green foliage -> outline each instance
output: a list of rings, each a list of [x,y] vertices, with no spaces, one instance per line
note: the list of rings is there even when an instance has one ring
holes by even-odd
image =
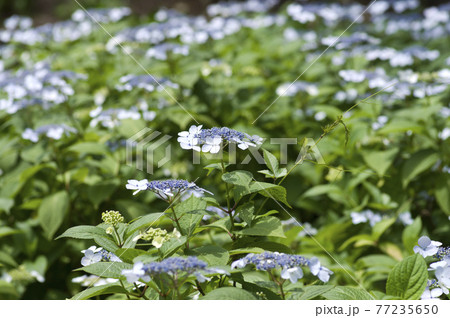
[[[429,278],[426,261],[412,250],[424,233],[448,246],[450,206],[449,139],[441,136],[449,123],[448,111],[449,89],[423,98],[410,94],[401,99],[390,99],[406,80],[386,89],[373,87],[368,81],[344,81],[340,70],[374,71],[385,70],[386,78],[398,79],[400,71],[412,70],[417,88],[443,83],[436,73],[449,66],[445,54],[449,45],[440,38],[421,43],[420,35],[403,32],[385,33],[365,15],[359,27],[380,42],[380,46],[400,51],[413,45],[441,52],[433,62],[417,58],[405,68],[392,66],[384,59],[369,60],[358,49],[366,46],[357,40],[344,49],[330,48],[308,67],[325,48],[323,39],[346,32],[344,37],[354,35],[355,27],[348,29],[348,20],[336,21],[332,28],[318,16],[316,21],[302,24],[290,18],[284,3],[274,10],[287,18],[286,22],[258,28],[246,27],[221,39],[209,39],[204,43],[189,43],[189,55],[168,52],[166,60],[146,56],[149,42],[123,41],[140,65],[121,52],[108,51],[104,31],[93,26],[93,32],[77,40],[29,44],[4,42],[0,51],[0,75],[25,71],[40,61],[47,61],[53,71],[71,71],[86,75],[84,80],[65,79],[74,92],[56,106],[43,107],[38,101],[11,114],[4,109],[6,89],[0,90],[0,239],[0,299],[44,298],[49,299],[80,299],[117,297],[121,299],[328,299],[332,300],[419,299]],[[218,155],[200,154],[193,165],[193,153],[179,147],[176,136],[194,124],[210,127],[227,127],[266,138],[260,148],[238,149],[235,154],[225,148]],[[280,270],[258,271],[253,267],[231,268],[232,263],[250,253],[259,254],[266,251],[319,257],[321,264],[334,271],[329,283],[321,285],[307,268],[301,281],[294,283],[280,277]],[[147,263],[194,255],[212,267],[229,273],[206,273],[205,281],[193,274],[174,283],[166,276],[135,287],[121,274],[138,262]],[[124,186],[128,179],[154,180],[176,178],[188,180],[211,192],[199,197],[187,193],[164,200],[150,191],[141,190],[136,196]],[[180,87],[122,90],[116,89],[125,75],[145,75],[143,68],[158,79],[168,79]],[[57,123],[72,126],[77,132],[64,134],[58,140],[41,133],[38,143],[23,138],[24,130]],[[164,147],[158,147],[158,139],[150,140],[141,155],[136,147],[130,155],[126,142],[144,128],[169,138]],[[127,17],[118,22],[103,24],[114,36],[126,29],[149,23],[161,23],[152,14]],[[135,110],[141,115],[139,119],[113,117],[109,123],[93,125],[91,113],[100,105],[105,112],[118,109]],[[80,268],[81,252],[94,245],[116,255],[122,262],[103,259]],[[280,97],[279,89],[297,78],[302,69],[306,70],[298,81],[309,88]],[[168,235],[155,244],[143,235],[151,228]],[[289,40],[283,36],[288,28],[299,34],[299,39]],[[355,98],[339,99],[336,95],[355,91]],[[170,161],[159,166],[166,149],[170,149]],[[354,221],[365,212],[372,212],[372,219]],[[268,13],[242,13],[242,17],[263,17]],[[82,274],[86,274],[87,289],[76,281]],[[280,138],[298,138],[285,145],[276,144]],[[304,32],[314,32],[317,40],[305,40]],[[143,118],[144,110],[155,113],[155,119]],[[169,39],[175,44],[182,44],[182,38]],[[151,165],[152,173],[144,173]]]
[[[426,262],[421,255],[416,254],[407,257],[393,268],[393,269],[389,275],[386,286],[386,290],[387,294],[403,299],[419,299],[425,289],[427,284],[428,274]]]

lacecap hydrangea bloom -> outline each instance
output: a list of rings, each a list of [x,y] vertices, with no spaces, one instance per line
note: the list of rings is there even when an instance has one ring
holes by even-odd
[[[173,180],[160,180],[150,181],[150,182],[146,179],[142,180],[128,180],[128,184],[126,186],[127,189],[132,190],[137,190],[132,194],[135,195],[141,191],[148,190],[153,192],[165,200],[181,193],[188,190],[195,191],[201,193],[208,192],[206,193],[212,194],[212,193],[204,189],[197,186],[194,182],[190,182],[185,180],[171,179]]]
[[[427,286],[420,299],[437,299],[443,294],[449,295],[450,283],[450,247],[441,247],[442,243],[437,241],[432,241],[428,236],[422,236],[418,241],[418,245],[414,247],[414,252],[423,256],[424,257],[433,256],[437,261],[430,264],[428,270],[430,271],[434,271],[435,279],[428,280]]]
[[[133,283],[141,280],[145,282],[150,281],[152,277],[157,277],[163,274],[166,274],[170,276],[176,276],[179,281],[192,275],[200,282],[204,282],[211,279],[203,275],[206,274],[223,274],[228,275],[228,273],[224,270],[216,268],[209,268],[206,262],[200,260],[196,257],[191,256],[186,258],[176,257],[168,258],[160,262],[153,262],[146,264],[139,262],[135,263],[132,269],[128,270],[122,270],[122,275],[124,275],[129,283]]]
[[[218,153],[225,143],[235,143],[239,148],[244,150],[250,147],[255,147],[262,144],[262,138],[256,135],[252,136],[248,134],[225,127],[214,127],[210,129],[202,129],[202,125],[197,126],[192,125],[188,131],[183,131],[178,134],[179,136],[177,140],[180,144],[181,148],[186,149],[192,149],[199,152],[212,153]]]
[[[243,258],[235,261],[231,264],[231,269],[239,268],[243,268],[249,264],[253,264],[257,270],[265,271],[269,271],[277,268],[281,268],[281,278],[285,279],[289,279],[293,284],[303,277],[303,271],[301,267],[308,267],[313,275],[318,277],[322,282],[328,282],[330,275],[334,273],[326,267],[321,266],[320,261],[315,257],[308,259],[299,255],[294,255],[275,252],[264,252],[260,254],[249,254]]]

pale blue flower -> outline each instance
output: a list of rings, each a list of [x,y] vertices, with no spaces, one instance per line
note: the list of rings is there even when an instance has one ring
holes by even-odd
[[[87,266],[101,261],[102,260],[102,256],[99,252],[103,249],[101,248],[96,248],[96,246],[92,246],[88,249],[81,252],[84,253],[85,256],[81,259],[81,263],[83,266]]]
[[[438,252],[439,248],[437,248],[443,244],[440,242],[430,240],[430,238],[426,236],[422,236],[418,241],[418,246],[414,246],[413,250],[416,254],[418,253],[425,257],[434,255]]]
[[[150,276],[146,274],[144,267],[144,265],[142,262],[138,262],[134,264],[132,269],[128,270],[127,269],[123,270],[122,271],[122,275],[124,275],[129,283],[133,283],[136,282],[141,279],[145,282],[151,281],[150,280]]]
[[[141,191],[146,190],[147,190],[148,186],[148,181],[147,179],[141,180],[137,180],[131,179],[133,180],[128,180],[128,184],[126,186],[127,189],[132,190],[137,190],[132,194],[135,195]]]
[[[290,283],[295,283],[300,279],[303,277],[303,272],[301,268],[299,267],[294,267],[290,268],[283,268],[281,272],[281,278],[286,279],[288,279],[292,282]]]
[[[328,282],[331,274],[333,274],[333,272],[327,268],[322,266],[321,265],[319,259],[315,257],[314,257],[309,260],[309,266],[310,270],[313,275],[318,277],[322,282]]]

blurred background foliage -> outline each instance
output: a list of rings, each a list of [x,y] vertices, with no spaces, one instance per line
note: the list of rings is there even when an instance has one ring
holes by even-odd
[[[41,109],[25,109],[22,116],[2,113],[0,117],[1,136],[0,217],[0,258],[3,266],[14,279],[13,285],[0,282],[0,298],[47,299],[63,299],[71,296],[82,288],[70,280],[79,275],[71,270],[80,266],[81,250],[89,246],[84,242],[52,239],[70,226],[100,223],[101,211],[115,209],[121,211],[128,221],[146,213],[162,211],[165,205],[147,193],[134,198],[125,188],[126,179],[146,179],[146,174],[126,165],[123,141],[146,126],[172,136],[194,124],[189,116],[162,92],[147,92],[135,89],[129,92],[118,91],[115,87],[121,77],[128,74],[145,74],[134,61],[120,52],[112,54],[104,49],[108,38],[102,30],[97,30],[86,37],[68,44],[55,42],[28,46],[18,43],[5,65],[16,70],[50,57],[53,70],[69,70],[88,75],[87,79],[71,83],[76,93],[64,103],[43,114]],[[293,209],[291,213],[301,221],[310,223],[319,230],[315,238],[353,272],[366,288],[383,290],[387,274],[399,259],[412,253],[411,247],[422,232],[429,233],[432,239],[449,243],[448,172],[443,171],[449,164],[449,139],[443,140],[437,136],[448,124],[448,120],[439,115],[442,108],[449,105],[450,96],[448,88],[445,92],[424,98],[409,97],[386,106],[386,101],[374,98],[356,108],[345,122],[350,132],[347,146],[344,127],[340,126],[321,141],[319,148],[328,166],[321,166],[306,161],[284,183]],[[353,101],[337,101],[334,97],[337,92],[347,89],[357,89],[359,100],[377,91],[368,87],[367,83],[343,83],[338,74],[341,69],[372,70],[382,66],[389,75],[396,76],[398,70],[384,61],[369,61],[362,56],[352,56],[341,66],[332,62],[340,50],[331,50],[303,75],[301,81],[318,84],[319,94],[313,96],[304,92],[281,99],[252,126],[252,121],[277,97],[276,90],[279,85],[294,80],[311,60],[310,51],[300,51],[307,41],[298,40],[286,43],[282,35],[287,26],[303,31],[316,30],[322,37],[340,34],[349,24],[345,21],[332,30],[318,23],[305,26],[289,20],[286,25],[252,30],[247,28],[221,40],[192,45],[188,56],[171,55],[166,61],[144,58],[149,43],[130,43],[138,60],[157,77],[166,77],[181,86],[170,92],[206,126],[227,126],[264,137],[318,138],[325,127],[352,105]],[[113,35],[125,28],[152,22],[154,11],[160,7],[173,7],[190,14],[200,14],[211,1],[107,1],[81,0],[85,7],[107,7],[129,5],[136,14],[107,27]],[[37,25],[69,18],[78,7],[73,1],[0,0],[2,19],[14,13],[35,17]],[[432,82],[436,72],[443,68],[448,54],[448,42],[438,39],[418,41],[404,31],[387,36],[376,28],[367,27],[370,34],[383,40],[383,45],[399,49],[416,44],[442,53],[435,61],[415,61],[413,68],[427,81]],[[97,94],[105,97],[104,108],[128,108],[144,99],[157,114],[155,120],[126,120],[113,129],[89,126]],[[215,175],[208,177],[202,166],[192,166],[189,153],[181,150],[172,137],[172,162],[167,168],[158,170],[151,178],[179,177],[192,180],[200,176],[199,185],[215,193],[223,193],[223,185]],[[35,144],[19,138],[24,129],[49,122],[70,124],[78,128],[78,133],[56,141],[47,139]],[[68,193],[68,203],[57,227],[49,230],[43,218],[43,201],[60,192]],[[324,253],[309,236],[298,239],[302,228],[294,227],[288,230],[287,238],[279,240],[295,253],[319,255]],[[350,212],[371,209],[391,220],[377,227],[351,223]],[[354,284],[338,267],[333,267],[336,274],[335,284]],[[398,215],[409,210],[415,223],[405,226],[396,221]],[[390,121],[380,129],[372,128],[380,116],[386,116]],[[296,158],[301,145],[289,148],[289,158]],[[45,282],[37,282],[30,274],[33,270],[45,277]],[[256,176],[261,167],[253,162],[246,166]],[[425,7],[446,1],[423,1]],[[269,202],[266,209],[280,209],[276,203]],[[220,59],[222,64],[211,66],[211,59]],[[268,149],[280,156],[278,149],[267,144]],[[168,107],[157,108],[163,97]],[[279,217],[285,221],[289,216],[280,211]],[[317,112],[326,117],[316,119]],[[322,44],[316,53],[325,49]]]

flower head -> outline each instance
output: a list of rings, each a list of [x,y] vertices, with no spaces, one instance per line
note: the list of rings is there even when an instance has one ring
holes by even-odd
[[[133,180],[128,180],[128,185],[127,183],[126,188],[132,190],[137,190],[132,194],[135,195],[141,191],[146,190],[147,190],[148,186],[148,181],[147,179],[141,180],[137,180],[131,179]]]
[[[118,257],[113,253],[107,251],[100,247],[98,248],[95,246],[90,246],[88,250],[83,250],[80,252],[84,253],[84,257],[81,259],[81,263],[83,266],[87,266],[96,263],[104,261],[105,262],[122,262],[119,257]]]
[[[209,153],[218,153],[224,143],[235,143],[239,148],[244,150],[250,147],[255,147],[258,145],[262,144],[262,138],[256,135],[252,136],[226,127],[214,127],[210,129],[202,129],[202,125],[198,126],[192,125],[188,131],[184,131],[179,133],[178,141],[182,149],[192,149],[199,152]]]
[[[124,222],[124,217],[118,211],[114,211],[110,210],[112,211],[106,211],[102,213],[102,221],[109,225],[116,226],[120,223]]]
[[[191,256],[186,258],[176,257],[167,258],[159,262],[152,262],[148,264],[138,263],[134,264],[133,270],[123,270],[122,273],[127,278],[128,282],[134,282],[140,279],[147,281],[154,277],[160,277],[160,275],[165,274],[172,276],[177,276],[179,280],[182,277],[187,277],[193,274],[201,283],[209,279],[202,274],[211,274],[216,273],[229,275],[226,271],[214,268],[209,268],[206,262],[200,260],[196,257]]]
[[[301,267],[308,266],[312,274],[319,277],[320,280],[327,282],[330,276],[333,272],[322,266],[317,258],[308,259],[299,255],[294,255],[275,252],[264,252],[260,254],[249,254],[243,258],[235,261],[231,264],[231,268],[244,268],[247,264],[254,264],[257,270],[268,271],[277,268],[281,268],[281,278],[288,279],[293,283],[302,278],[303,274]]]
[[[175,228],[172,233],[168,233],[166,230],[158,228],[149,228],[147,231],[143,232],[134,238],[135,242],[136,241],[140,239],[148,241],[152,241],[152,245],[159,249],[160,248],[162,247],[163,243],[167,242],[168,241],[172,238],[177,238],[181,237],[181,233]]]
[[[99,252],[103,249],[101,248],[96,248],[96,246],[92,246],[88,249],[81,252],[84,253],[85,256],[81,259],[81,263],[83,266],[87,266],[101,261],[102,259],[102,257],[100,253]]]
[[[442,243],[440,242],[430,240],[430,238],[426,236],[422,236],[418,241],[418,246],[414,246],[413,250],[416,254],[418,253],[422,255],[424,257],[431,256],[437,253],[439,249],[438,247],[442,245]]]
[[[189,182],[185,180],[177,180],[177,179],[157,181],[150,181],[150,182],[146,179],[140,181],[136,180],[128,180],[128,184],[126,186],[127,189],[136,190],[133,194],[134,195],[143,190],[147,190],[151,191],[155,193],[165,200],[181,193],[188,190],[195,191],[202,193],[206,192],[212,194],[212,193],[204,189],[199,187],[193,182]]]
[[[425,290],[421,296],[421,300],[426,300],[437,299],[443,294],[443,290],[437,285],[435,280],[428,280],[427,285]]]

